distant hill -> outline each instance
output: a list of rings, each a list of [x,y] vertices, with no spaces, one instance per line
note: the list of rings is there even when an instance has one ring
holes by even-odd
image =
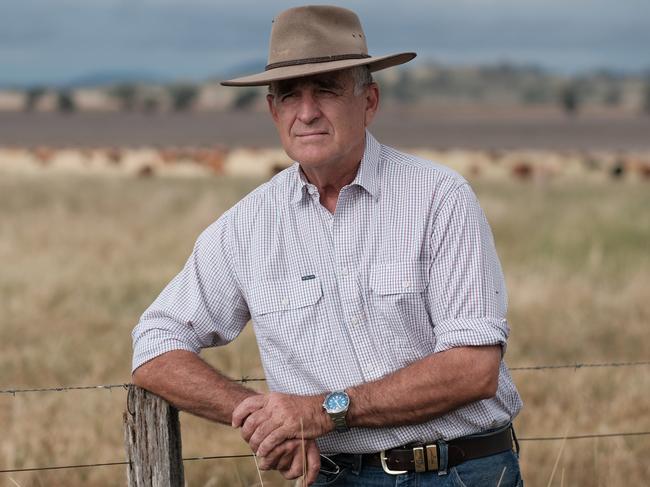
[[[638,105],[644,89],[650,82],[650,78],[643,73],[631,74],[608,70],[591,71],[572,76],[561,75],[536,66],[504,63],[487,65],[465,66],[454,66],[425,63],[404,69],[382,71],[375,74],[385,97],[403,104],[449,101],[456,102],[461,101],[473,103],[538,105],[564,103],[571,97],[576,105],[590,104],[610,106]]]
[[[174,81],[156,73],[147,71],[125,70],[117,70],[115,71],[106,71],[92,72],[82,76],[72,79],[67,82],[63,83],[62,87],[71,88],[100,87],[106,87],[124,84],[165,84]]]
[[[383,100],[397,106],[420,106],[456,104],[491,106],[562,106],[569,114],[575,114],[585,107],[602,107],[650,114],[650,73],[627,73],[609,70],[598,70],[571,76],[559,74],[533,65],[504,63],[485,65],[448,65],[431,62],[420,63],[378,72],[374,75],[381,87]],[[128,70],[98,71],[49,87],[18,86],[18,94],[5,94],[5,110],[15,110],[17,106],[24,106],[27,111],[54,110],[61,106],[63,95],[72,97],[73,110],[114,110],[116,106],[123,110],[153,112],[171,110],[266,110],[262,89],[249,88],[234,91],[217,85],[219,81],[263,70],[264,60],[239,63],[222,74],[208,79],[180,81],[148,71]],[[24,96],[24,102],[17,101],[16,96]]]

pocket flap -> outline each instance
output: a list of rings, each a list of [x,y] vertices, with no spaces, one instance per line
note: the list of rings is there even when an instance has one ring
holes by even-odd
[[[249,292],[249,307],[252,315],[263,315],[269,313],[305,307],[316,304],[322,295],[322,289],[320,280],[317,278],[308,280],[289,280],[267,281],[261,282]]]
[[[424,291],[428,282],[427,275],[427,264],[417,261],[407,261],[373,266],[371,271],[370,280],[370,285],[374,292],[381,295],[399,294],[406,293],[420,293]]]

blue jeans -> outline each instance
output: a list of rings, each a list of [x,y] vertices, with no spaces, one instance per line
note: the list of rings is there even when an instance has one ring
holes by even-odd
[[[359,469],[352,467],[343,469],[335,475],[321,473],[313,486],[344,487],[504,487],[523,487],[519,465],[518,456],[513,450],[486,457],[467,461],[454,467],[449,468],[445,475],[438,472],[410,473],[398,475],[387,475],[380,467],[363,466]]]

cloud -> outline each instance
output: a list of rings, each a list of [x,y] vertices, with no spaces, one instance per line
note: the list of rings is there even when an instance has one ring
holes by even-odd
[[[16,79],[23,73],[37,73],[39,65],[45,66],[42,76],[64,76],[113,67],[136,67],[193,76],[226,70],[232,64],[265,57],[272,18],[280,10],[295,5],[295,1],[260,2],[256,0],[43,0],[3,0],[3,12],[0,23],[0,82],[9,73]],[[359,14],[367,34],[371,52],[377,54],[416,49],[422,56],[450,60],[489,61],[500,58],[520,59],[554,67],[603,64],[640,69],[649,65],[650,17],[645,0],[564,0],[437,0],[403,0],[397,5],[393,0],[354,1],[334,2],[347,6]]]

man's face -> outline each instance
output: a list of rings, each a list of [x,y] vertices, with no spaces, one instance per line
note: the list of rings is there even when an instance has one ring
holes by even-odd
[[[334,167],[341,164],[359,162],[364,150],[365,138],[365,129],[373,118],[378,106],[378,88],[374,83],[355,94],[354,80],[346,70],[314,76],[278,82],[274,93],[267,96],[269,107],[283,146],[288,156],[297,161],[306,169],[315,169],[327,166]]]

